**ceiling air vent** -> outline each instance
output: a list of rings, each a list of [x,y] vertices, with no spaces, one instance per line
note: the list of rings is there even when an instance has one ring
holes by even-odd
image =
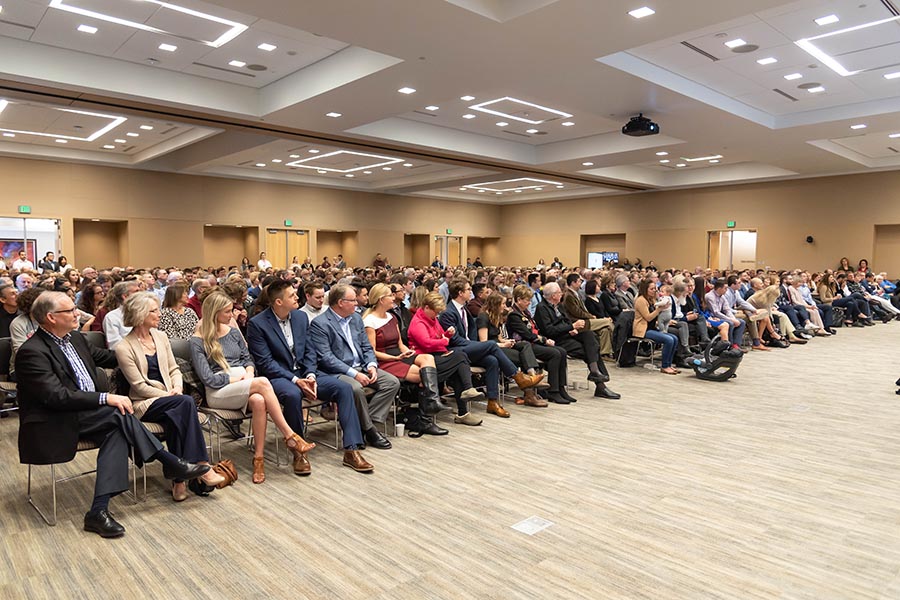
[[[191,63],[196,66],[236,75],[252,78],[257,77],[254,74],[216,66],[202,63],[198,62]]]
[[[888,147],[888,151],[889,150],[895,153],[900,153],[900,151],[899,151],[893,147]]]
[[[686,41],[682,41],[680,44],[691,50],[709,59],[714,62],[718,61],[719,59],[713,55],[701,49]]]
[[[798,99],[785,92],[777,88],[772,90],[774,92],[794,102],[798,101]]]
[[[881,0],[881,2],[890,13],[894,16],[900,16],[900,12],[893,4],[890,0]]]

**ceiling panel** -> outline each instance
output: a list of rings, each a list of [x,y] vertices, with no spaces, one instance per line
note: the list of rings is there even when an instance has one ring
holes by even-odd
[[[758,45],[761,50],[781,46],[790,41],[781,33],[764,22],[758,20],[752,23],[717,33],[689,39],[691,44],[715,56],[721,60],[732,57],[738,54],[724,43],[739,38],[750,44]]]
[[[32,41],[79,51],[108,56],[112,56],[125,41],[134,34],[136,30],[125,26],[89,18],[57,10],[49,10],[40,23],[30,41]],[[94,34],[80,32],[77,28],[82,24],[91,25],[99,30]]]
[[[817,36],[827,33],[887,18],[893,16],[882,3],[877,1],[863,2],[856,0],[842,0],[838,2],[812,2],[813,6],[807,6],[798,10],[794,10],[776,15],[768,16],[765,12],[761,15],[767,22],[793,41]],[[838,16],[840,22],[820,27],[814,20],[831,14]]]
[[[147,64],[149,58],[157,61],[156,65],[160,67],[180,71],[196,61],[200,60],[213,49],[209,46],[179,38],[164,36],[142,31],[138,31],[112,55],[120,59]],[[163,43],[170,44],[177,47],[177,51],[171,52],[159,49],[159,45]]]
[[[143,23],[161,9],[160,5],[154,2],[109,0],[64,0],[65,5],[131,21]],[[51,12],[65,12],[60,9],[51,9]]]

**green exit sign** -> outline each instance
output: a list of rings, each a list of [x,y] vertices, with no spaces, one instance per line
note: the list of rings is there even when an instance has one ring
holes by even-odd
[[[728,221],[727,223],[727,227],[729,228],[733,228],[736,226],[736,222],[734,221]]]
[[[447,230],[446,228],[446,234],[452,234],[453,232],[453,230],[448,228]]]
[[[31,214],[32,210],[30,205],[19,205],[18,208],[18,213],[21,214]]]
[[[286,219],[285,221],[284,219],[284,226],[288,227],[292,227],[293,223],[292,220],[290,220]]]

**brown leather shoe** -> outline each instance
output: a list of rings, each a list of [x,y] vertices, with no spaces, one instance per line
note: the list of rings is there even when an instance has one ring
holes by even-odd
[[[311,465],[305,454],[295,454],[293,464],[293,470],[296,475],[306,476],[311,474]]]
[[[188,498],[187,487],[186,482],[174,483],[173,481],[172,490],[172,494],[174,502],[182,502]]]
[[[356,471],[364,473],[371,472],[374,470],[374,466],[366,461],[358,450],[348,450],[344,452],[343,465],[347,466]]]
[[[513,377],[518,387],[522,390],[532,387],[538,383],[539,381],[543,379],[543,375],[537,376],[539,375],[532,376],[520,371],[519,370]]]
[[[537,394],[533,389],[525,390],[524,405],[534,407],[548,407],[548,402],[539,396]]]
[[[504,418],[510,418],[510,413],[496,400],[488,400],[486,412]]]

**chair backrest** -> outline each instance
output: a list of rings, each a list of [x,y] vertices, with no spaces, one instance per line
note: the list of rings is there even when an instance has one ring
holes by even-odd
[[[103,333],[98,331],[89,331],[85,332],[81,332],[90,345],[100,349],[106,349],[107,347],[106,341],[105,337]]]
[[[7,337],[3,338],[0,338],[0,380],[4,381],[8,378],[10,370],[10,363],[12,356],[12,349],[11,338]]]
[[[176,339],[169,339],[173,354],[177,358],[181,358],[190,362],[191,360],[190,343],[188,340]]]

